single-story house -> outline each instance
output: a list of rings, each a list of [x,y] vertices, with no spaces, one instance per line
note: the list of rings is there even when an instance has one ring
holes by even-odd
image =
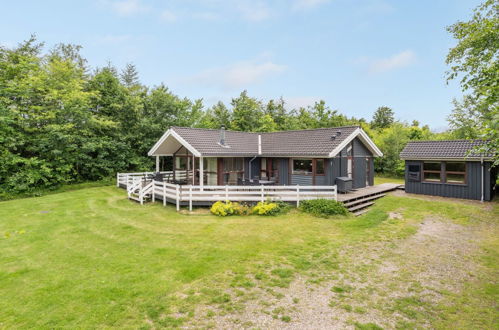
[[[383,156],[381,152],[365,132],[358,125],[341,127],[262,133],[229,131],[224,128],[218,130],[181,127],[170,127],[150,150],[148,155],[156,157],[156,171],[165,170],[160,168],[160,157],[173,157],[173,181],[180,177],[184,184],[201,185],[237,185],[254,180],[260,183],[269,182],[278,185],[299,185],[303,186],[320,185],[335,185],[338,177],[346,177],[351,179],[352,189],[373,185],[374,177],[373,157]]]
[[[441,141],[410,141],[400,154],[400,158],[405,161],[405,191],[409,193],[432,195],[458,198],[490,201],[493,197],[496,183],[497,169],[492,167],[492,155],[475,153],[474,148],[483,145],[484,141],[480,140],[445,140]]]

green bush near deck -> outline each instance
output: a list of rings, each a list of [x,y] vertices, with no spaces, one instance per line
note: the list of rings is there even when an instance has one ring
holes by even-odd
[[[253,208],[253,214],[257,215],[270,216],[279,214],[280,210],[279,209],[279,204],[272,202],[258,202]]]
[[[220,201],[218,201],[214,203],[210,209],[210,212],[215,215],[223,217],[228,216],[235,214],[235,208],[232,202],[228,201],[224,202]]]
[[[288,204],[283,202],[273,202],[267,201],[258,203],[253,207],[235,202],[227,201],[226,202],[218,201],[211,206],[210,211],[212,214],[223,217],[233,215],[251,215],[251,214],[263,216],[274,216],[286,213],[292,207]]]
[[[343,204],[334,200],[324,199],[315,199],[313,200],[308,200],[300,202],[300,209],[305,212],[320,217],[327,217],[335,215],[347,215],[348,211]]]

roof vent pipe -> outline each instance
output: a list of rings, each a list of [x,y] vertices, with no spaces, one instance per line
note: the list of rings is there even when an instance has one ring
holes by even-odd
[[[222,125],[220,129],[220,139],[219,144],[223,146],[225,146],[226,135],[225,134],[226,129],[224,125]]]
[[[330,140],[331,138],[331,141],[334,141],[336,137],[337,136],[331,136]]]
[[[341,134],[341,131],[337,131],[336,134],[338,136],[342,135]]]

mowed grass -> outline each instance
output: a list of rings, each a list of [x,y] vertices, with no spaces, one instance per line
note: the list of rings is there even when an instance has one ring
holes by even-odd
[[[196,308],[204,303],[222,306],[229,313],[244,307],[232,302],[225,289],[234,287],[251,290],[254,286],[286,288],[296,275],[338,270],[337,252],[344,246],[369,241],[386,241],[407,237],[415,233],[417,223],[427,214],[440,215],[461,223],[467,223],[482,215],[490,220],[490,215],[477,206],[437,202],[424,202],[414,199],[395,197],[383,198],[367,216],[356,218],[321,219],[294,211],[277,217],[215,217],[204,212],[194,215],[179,215],[172,206],[164,207],[158,203],[141,206],[127,200],[125,191],[112,187],[99,187],[50,195],[42,197],[0,202],[0,327],[16,328],[171,327],[183,325],[195,316]],[[447,312],[452,314],[459,305],[477,301],[477,310],[467,309],[473,316],[488,306],[480,297],[496,294],[497,287],[487,282],[485,288],[470,287],[472,298],[456,302],[456,307]],[[492,239],[486,247],[492,253],[484,262],[484,267],[495,267],[497,259],[497,240]],[[398,210],[409,220],[397,221],[387,218],[390,210]],[[495,205],[492,214],[498,214]]]
[[[374,184],[377,185],[385,183],[389,183],[404,184],[405,182],[404,178],[402,177],[394,177],[377,175],[374,178]]]

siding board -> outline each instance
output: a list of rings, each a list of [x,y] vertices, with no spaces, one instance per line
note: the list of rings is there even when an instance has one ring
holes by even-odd
[[[481,166],[480,162],[466,162],[467,166],[467,181],[465,185],[455,184],[437,183],[415,182],[408,181],[408,169],[409,165],[414,165],[418,164],[422,167],[423,163],[420,161],[406,161],[405,186],[406,192],[410,193],[431,195],[456,198],[480,200],[481,198],[482,187],[481,176]],[[490,188],[491,172],[486,170],[485,173],[485,187],[489,187],[484,194],[484,200],[490,200],[491,198],[492,192]],[[490,167],[490,162],[485,162],[486,168]],[[421,181],[422,179],[422,171],[421,173]]]

